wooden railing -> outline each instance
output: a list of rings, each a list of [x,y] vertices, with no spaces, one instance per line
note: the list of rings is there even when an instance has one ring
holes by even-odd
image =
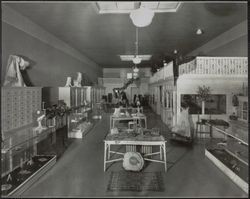
[[[171,62],[169,63],[158,71],[151,77],[150,76],[150,81],[148,82],[153,83],[159,81],[164,80],[169,77],[173,77],[173,62]]]
[[[179,75],[188,74],[194,74],[215,75],[247,75],[248,73],[248,61],[247,57],[196,57],[195,59],[187,63],[186,63],[179,65]]]

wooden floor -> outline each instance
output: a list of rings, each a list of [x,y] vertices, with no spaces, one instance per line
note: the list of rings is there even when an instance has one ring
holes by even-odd
[[[109,114],[106,113],[101,121],[87,134],[85,138],[74,140],[62,157],[57,161],[56,165],[23,194],[22,197],[121,197],[125,196],[136,197],[197,197],[247,197],[247,195],[215,166],[212,162],[205,157],[204,144],[200,143],[196,143],[191,147],[171,142],[167,142],[167,148],[168,172],[164,174],[164,165],[157,163],[150,163],[145,169],[145,171],[162,171],[164,179],[165,192],[108,192],[107,187],[111,171],[115,171],[122,170],[122,163],[120,162],[111,165],[106,172],[103,172],[103,161],[104,145],[103,140],[109,129]],[[154,113],[148,111],[148,127],[151,128],[156,126],[160,128],[168,138],[169,134],[168,129]]]

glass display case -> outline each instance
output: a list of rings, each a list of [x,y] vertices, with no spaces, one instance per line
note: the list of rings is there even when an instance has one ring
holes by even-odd
[[[59,87],[59,100],[63,100],[66,104],[69,109],[69,111],[67,114],[67,125],[68,137],[71,138],[83,138],[91,128],[94,125],[91,121],[92,101],[92,97],[91,99],[92,92],[91,87],[87,86],[83,86],[85,87]]]
[[[91,116],[92,109],[90,104],[86,104],[85,106],[79,107],[71,110],[68,116],[68,136],[71,138],[83,138],[88,132],[91,128],[92,128],[93,124]]]
[[[2,170],[1,173],[1,180],[2,184],[1,188],[3,197],[7,196],[18,196],[21,194],[49,169],[56,163],[56,155],[48,155],[44,153],[39,152],[39,143],[46,139],[49,135],[56,131],[54,127],[49,127],[40,131],[35,130],[35,127],[31,124],[22,127],[2,134],[1,165]],[[52,150],[48,145],[47,150],[48,151]]]
[[[228,129],[220,125],[209,124],[212,135],[212,137],[206,145],[205,155],[219,168],[240,187],[246,192],[248,193],[249,175],[248,176],[249,168],[248,164],[249,160],[248,151],[249,151],[248,144],[248,123],[236,120],[230,120]]]
[[[56,163],[56,156],[53,152],[52,145],[48,145],[44,151],[40,150],[40,143],[41,143],[53,134],[55,134],[55,120],[52,120],[50,125],[46,125],[46,116],[41,107],[41,87],[2,87],[1,104],[1,125],[1,180],[2,184],[1,189],[3,197],[15,196],[19,196],[51,167]]]

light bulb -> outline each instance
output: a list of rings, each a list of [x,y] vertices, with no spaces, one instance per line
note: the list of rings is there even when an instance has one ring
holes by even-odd
[[[203,31],[201,29],[197,29],[196,34],[199,35],[203,34]]]

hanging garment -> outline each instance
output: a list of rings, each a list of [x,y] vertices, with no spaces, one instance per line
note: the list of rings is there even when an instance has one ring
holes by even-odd
[[[14,55],[10,55],[8,60],[6,72],[5,78],[3,86],[18,87],[26,87],[20,69],[20,66],[23,71],[29,64],[30,63],[26,61],[22,58],[18,56]]]

